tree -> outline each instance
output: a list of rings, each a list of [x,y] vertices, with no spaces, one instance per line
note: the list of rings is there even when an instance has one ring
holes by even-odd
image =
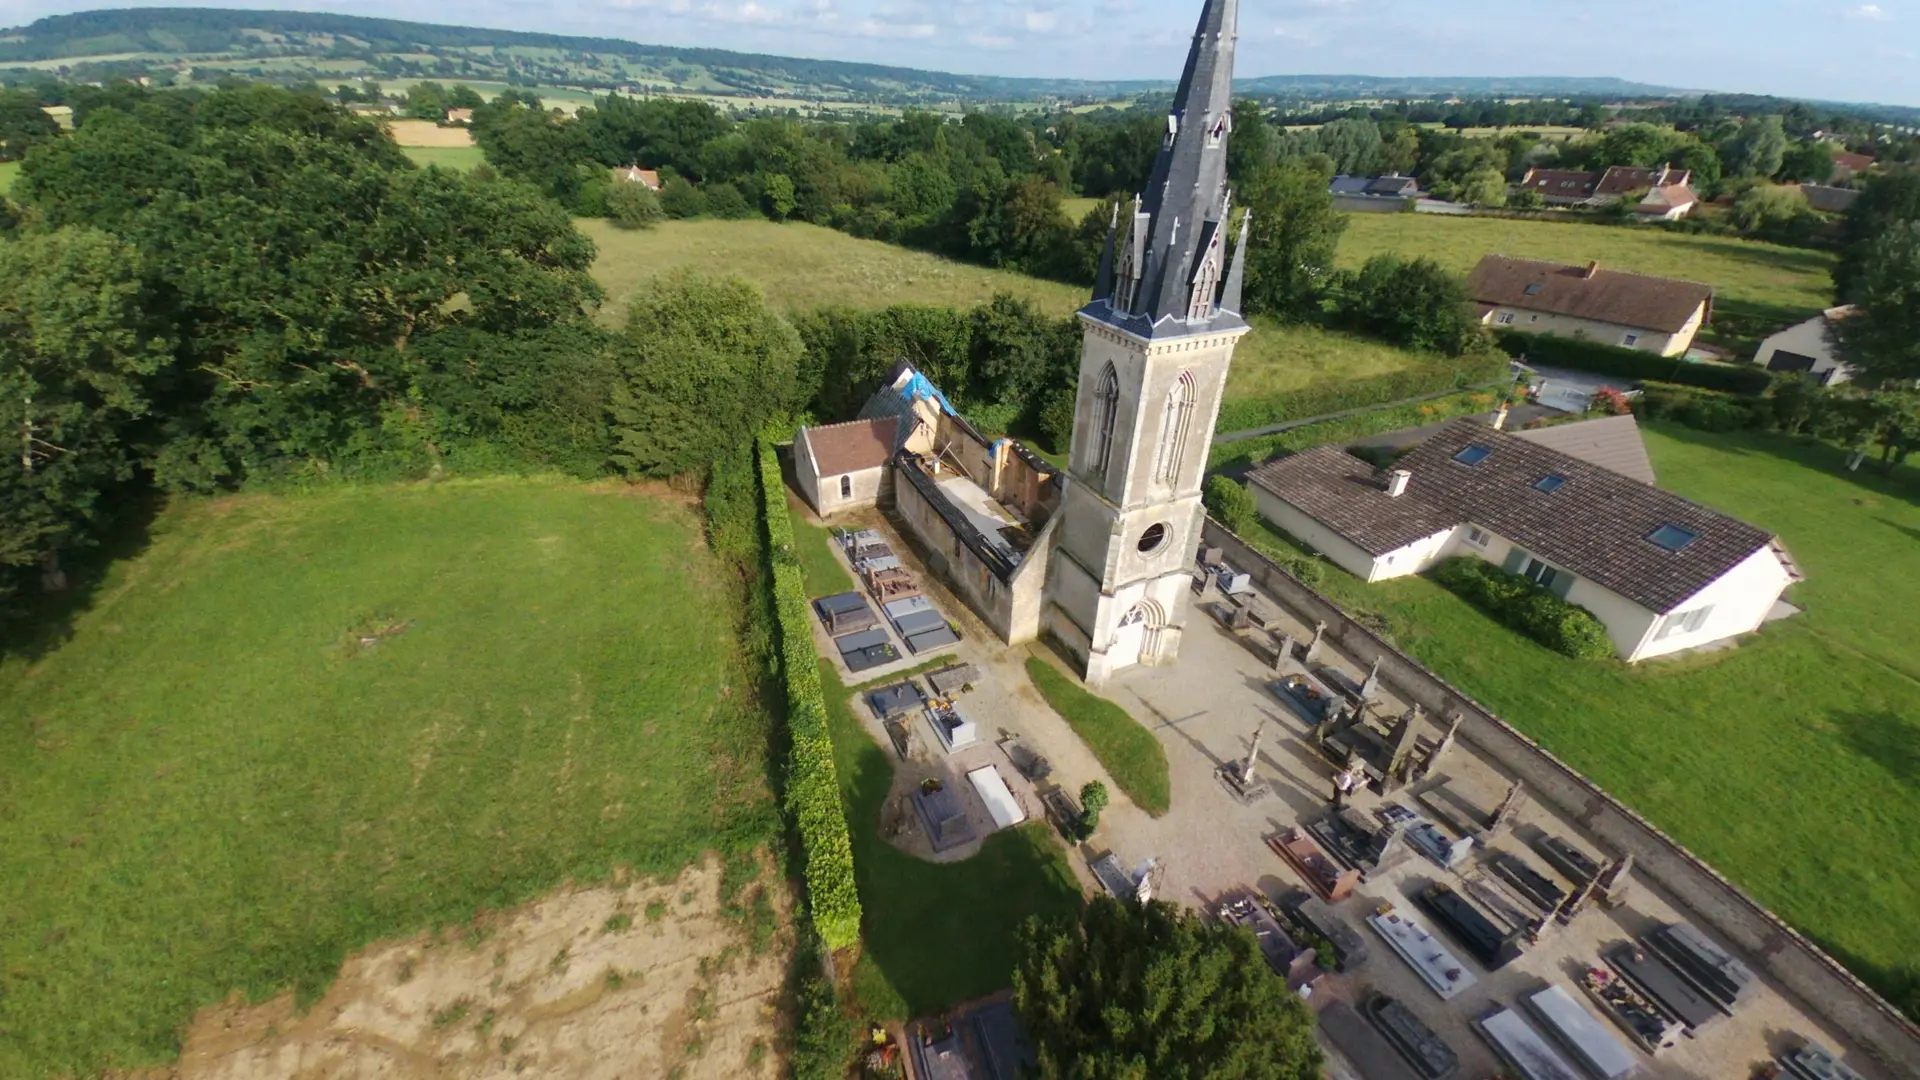
[[[1336,291],[1331,318],[1334,323],[1404,347],[1460,356],[1482,341],[1482,329],[1471,316],[1465,283],[1428,258],[1407,260],[1384,254],[1371,257],[1357,275],[1346,276]]]
[[[630,229],[652,229],[664,215],[662,201],[646,184],[636,181],[623,180],[613,183],[607,195],[609,217],[617,226]]]
[[[1230,177],[1248,176],[1276,161],[1278,152],[1278,141],[1261,105],[1253,99],[1242,98],[1233,104],[1232,129],[1228,144],[1227,172]]]
[[[1856,284],[1869,264],[1872,245],[1902,223],[1920,220],[1920,169],[1905,168],[1892,170],[1872,177],[1846,212],[1841,225],[1840,254],[1833,271],[1836,298],[1842,303],[1851,302]]]
[[[1502,172],[1489,168],[1482,168],[1467,174],[1462,180],[1455,199],[1479,207],[1500,207],[1506,204],[1508,195],[1508,185]]]
[[[1776,234],[1789,229],[1801,218],[1812,213],[1804,194],[1796,186],[1765,184],[1754,184],[1736,197],[1728,216],[1729,222],[1742,231],[1753,233]]]
[[[1821,404],[1823,389],[1816,383],[1801,373],[1789,373],[1775,378],[1768,391],[1775,427],[1788,434],[1799,434],[1815,416]]]
[[[434,81],[423,81],[416,84],[406,95],[405,114],[411,118],[436,121],[442,121],[449,107],[445,87]]]
[[[21,91],[0,89],[0,162],[21,160],[32,147],[57,138],[61,133],[59,126],[46,111],[42,109],[34,95]]]
[[[1788,144],[1780,115],[1750,118],[1721,150],[1721,158],[1735,176],[1769,178],[1779,172]]]
[[[795,407],[803,344],[792,326],[768,308],[758,287],[736,277],[714,278],[681,271],[632,302],[625,331],[615,345],[616,377],[610,398],[614,464],[628,476],[673,476],[699,471],[730,449],[750,442],[769,418]]]
[[[763,210],[770,219],[777,222],[786,220],[792,215],[797,204],[795,188],[792,179],[784,174],[774,173],[763,177],[761,186]]]
[[[697,218],[707,210],[707,200],[705,194],[683,177],[676,175],[664,177],[658,203],[667,217],[678,219]]]
[[[1211,923],[1160,900],[1137,906],[1098,896],[1076,918],[1048,923],[1031,920],[1020,935],[1021,956],[1014,974],[1015,1004],[1037,1053],[1036,1076],[1046,1080],[1318,1080],[1322,1061],[1311,1012],[1267,966],[1258,943],[1247,930]]]
[[[136,457],[129,444],[132,424],[149,413],[153,378],[167,361],[165,349],[151,336],[143,313],[138,252],[100,231],[72,228],[0,243],[0,433],[10,453],[0,472],[0,568],[40,564],[50,582],[59,582],[59,552],[91,540],[108,515],[107,492],[132,477]],[[0,577],[0,599],[11,590]]]
[[[1842,360],[1862,371],[1865,381],[1879,382],[1920,379],[1920,220],[1895,225],[1870,245],[1854,282],[1853,298],[1857,311],[1833,323]]]
[[[1240,181],[1246,207],[1252,211],[1252,233],[1249,237],[1243,299],[1248,311],[1268,314],[1285,321],[1303,321],[1317,314],[1324,287],[1332,272],[1339,240],[1347,219],[1335,209],[1328,188],[1329,175],[1301,162],[1272,167]]]
[[[1789,183],[1806,183],[1825,184],[1832,178],[1834,165],[1833,146],[1823,141],[1807,140],[1793,144],[1785,153],[1778,174],[1780,180]]]
[[[1622,126],[1606,132],[1600,142],[1596,165],[1607,166],[1617,165],[1641,167],[1652,167],[1666,160],[1671,133],[1650,124],[1635,123]]]

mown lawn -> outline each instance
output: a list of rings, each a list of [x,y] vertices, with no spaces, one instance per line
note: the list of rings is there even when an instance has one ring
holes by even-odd
[[[1254,329],[1242,337],[1233,357],[1225,396],[1228,401],[1270,397],[1332,380],[1364,378],[1402,370],[1423,362],[1419,354],[1356,335],[1311,326],[1283,325],[1262,317],[1254,317]]]
[[[413,161],[420,166],[436,165],[460,171],[470,170],[485,161],[483,150],[477,146],[455,147],[433,147],[403,146],[402,151]]]
[[[1145,812],[1158,818],[1170,809],[1169,765],[1161,742],[1117,704],[1093,693],[1039,656],[1029,656],[1025,669],[1038,692],[1081,738],[1124,793]]]
[[[1057,314],[1067,314],[1085,302],[1086,289],[981,267],[800,222],[775,223],[761,219],[668,221],[650,230],[623,230],[602,219],[578,219],[575,224],[599,246],[594,274],[608,294],[602,317],[611,324],[623,320],[628,299],[650,279],[683,267],[716,274],[736,274],[760,284],[775,307],[801,312],[831,303],[874,308],[905,302],[966,307],[989,300],[998,292],[1011,292]]]
[[[1611,268],[1706,283],[1716,288],[1716,311],[1739,320],[1774,324],[1761,334],[1804,318],[1832,304],[1831,254],[1734,238],[1672,233],[1656,228],[1444,215],[1359,213],[1350,215],[1337,258],[1342,267],[1357,267],[1369,257],[1384,252],[1408,257],[1427,256],[1464,275],[1489,252],[1583,266],[1593,260]]]
[[[779,841],[779,820],[765,780],[769,721],[750,705],[731,604],[691,508],[608,485],[530,479],[334,489],[302,496],[244,496],[180,504],[157,519],[146,551],[115,564],[64,642],[39,659],[0,661],[0,1023],[0,1076],[92,1075],[108,1067],[167,1064],[190,1014],[239,990],[255,1000],[291,987],[311,1001],[352,951],[369,942],[517,904],[567,881],[601,878],[620,865],[668,873],[710,849],[733,853]]]
[[[1920,1012],[1920,864],[1913,839],[1920,834],[1920,557],[1920,469],[1890,477],[1842,472],[1840,451],[1769,436],[1713,435],[1651,424],[1647,443],[1662,486],[1779,533],[1808,577],[1788,595],[1805,613],[1769,626],[1731,652],[1628,666],[1571,661],[1512,634],[1423,578],[1368,586],[1329,566],[1321,588],[1347,607],[1385,613],[1400,644],[1653,820],[1909,1010]]]

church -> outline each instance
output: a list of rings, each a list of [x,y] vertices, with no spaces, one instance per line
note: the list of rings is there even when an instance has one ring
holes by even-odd
[[[1189,614],[1193,562],[1204,518],[1200,490],[1233,350],[1249,326],[1240,313],[1249,214],[1244,213],[1230,251],[1230,197],[1226,173],[1237,0],[1206,0],[1145,191],[1135,197],[1130,221],[1111,226],[1091,300],[1077,314],[1083,333],[1071,446],[1064,473],[1011,439],[989,439],[966,421],[924,376],[903,362],[852,422],[802,429],[795,435],[794,460],[800,487],[823,518],[851,508],[886,505],[926,553],[929,566],[1004,640],[1015,645],[1051,633],[1081,662],[1087,683],[1098,686],[1126,667],[1175,661]]]

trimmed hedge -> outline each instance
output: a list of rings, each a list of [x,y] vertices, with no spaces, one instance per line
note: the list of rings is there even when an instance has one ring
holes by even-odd
[[[772,444],[763,439],[757,444],[762,500],[772,568],[775,609],[779,628],[781,669],[787,689],[790,750],[785,800],[804,852],[804,873],[815,928],[828,947],[837,951],[858,943],[862,913],[855,882],[849,827],[841,797],[827,724],[825,700],[811,633],[809,606],[803,576],[794,549],[794,540],[779,464]]]
[[[1557,652],[1576,659],[1603,660],[1615,656],[1615,649],[1602,623],[1589,610],[1561,599],[1522,576],[1513,574],[1472,556],[1451,558],[1430,571],[1434,581],[1516,631]]]
[[[1693,363],[1681,359],[1603,344],[1585,339],[1503,330],[1494,335],[1503,350],[1516,358],[1524,356],[1529,362],[1618,377],[1624,380],[1638,381],[1659,380],[1726,392],[1755,395],[1765,393],[1773,377],[1766,369]]]
[[[1434,356],[1414,367],[1365,378],[1328,382],[1262,398],[1227,401],[1220,408],[1216,430],[1224,432],[1240,431],[1409,399],[1421,396],[1485,385],[1507,376],[1508,357],[1492,350],[1454,358]]]
[[[1771,402],[1765,398],[1727,394],[1674,384],[1650,382],[1644,385],[1642,394],[1633,402],[1633,411],[1640,419],[1673,421],[1695,429],[1713,432],[1726,432],[1765,427],[1772,418]]]

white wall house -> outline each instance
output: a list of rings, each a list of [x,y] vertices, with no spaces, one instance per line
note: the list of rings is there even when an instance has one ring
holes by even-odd
[[[1499,329],[1586,339],[1601,344],[1671,356],[1683,355],[1711,315],[1712,289],[1708,285],[1605,269],[1595,262],[1582,267],[1488,254],[1469,276],[1469,289],[1484,323]]]
[[[1381,478],[1371,466],[1336,447],[1320,447],[1266,463],[1248,478],[1260,514],[1355,576],[1371,583],[1423,572],[1452,557],[1469,556],[1495,563],[1592,612],[1605,626],[1619,656],[1631,663],[1758,630],[1797,573],[1772,535],[1687,500],[1536,443],[1466,420],[1453,423],[1399,463],[1394,473]]]
[[[1765,339],[1756,353],[1754,363],[1770,371],[1803,373],[1822,385],[1832,385],[1847,381],[1853,376],[1853,369],[1839,360],[1833,324],[1855,311],[1850,305],[1828,309],[1818,316],[1783,330]]]

